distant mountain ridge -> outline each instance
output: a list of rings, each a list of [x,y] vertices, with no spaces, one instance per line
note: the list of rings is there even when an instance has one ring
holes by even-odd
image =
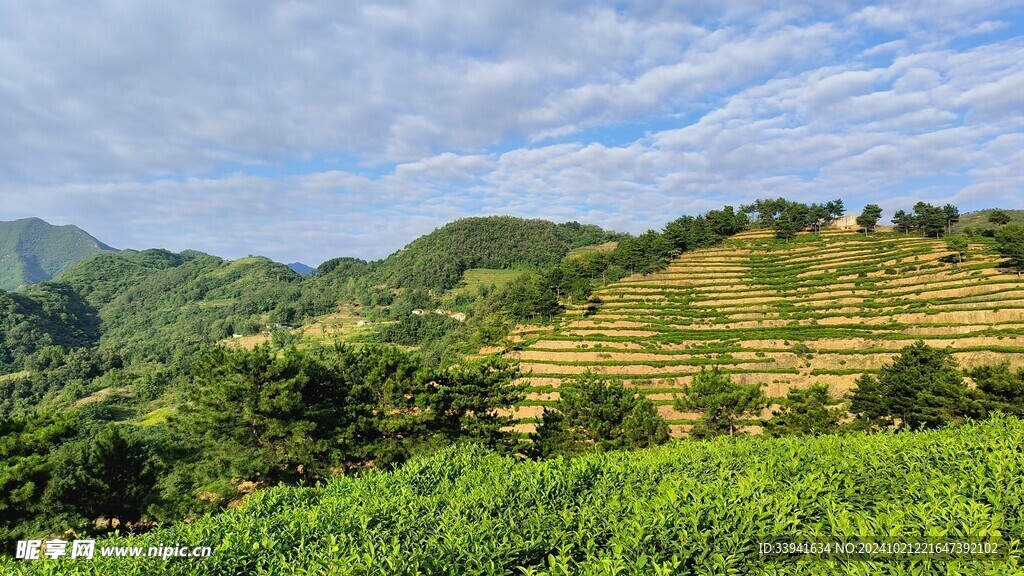
[[[312,274],[315,270],[315,268],[300,262],[293,262],[286,265],[295,272],[303,276],[308,276]]]
[[[55,226],[37,218],[27,218],[17,220],[0,222],[0,289],[12,291],[28,285],[51,280],[63,271],[94,254],[102,252],[117,252],[117,250],[101,242],[83,230],[73,225]]]

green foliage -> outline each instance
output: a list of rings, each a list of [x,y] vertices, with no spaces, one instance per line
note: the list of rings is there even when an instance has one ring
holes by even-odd
[[[247,479],[292,480],[307,475],[322,475],[334,464],[368,459],[366,444],[380,439],[384,434],[380,426],[376,393],[388,397],[408,388],[417,368],[409,359],[396,353],[374,358],[345,349],[336,350],[339,359],[301,353],[292,347],[278,352],[266,345],[250,350],[234,350],[218,347],[208,352],[194,369],[195,381],[187,402],[180,409],[180,415],[172,421],[175,431],[198,447],[210,476]],[[367,374],[373,374],[376,381],[366,381]]]
[[[512,421],[499,413],[522,399],[522,386],[511,383],[519,375],[516,366],[501,358],[489,358],[439,371],[426,370],[417,358],[393,348],[316,348],[305,353],[290,347],[280,350],[261,345],[253,350],[212,349],[195,367],[195,381],[187,402],[171,422],[174,433],[196,449],[192,465],[197,483],[193,490],[212,490],[227,499],[235,488],[225,481],[236,478],[268,483],[321,478],[337,468],[365,466],[372,462],[385,467],[401,462],[424,446],[466,440],[498,449],[514,447],[511,435],[502,430]]]
[[[967,236],[960,234],[947,237],[946,240],[947,247],[957,255],[957,263],[961,265],[969,249],[969,242]]]
[[[0,292],[0,374],[15,371],[22,368],[31,355],[48,346],[73,347],[93,346],[100,339],[99,325],[95,309],[90,306],[73,290],[62,284],[44,283],[28,287],[17,293]]]
[[[903,210],[897,210],[892,218],[892,222],[897,229],[909,234],[910,230],[914,228],[915,224],[914,217]]]
[[[37,409],[47,398],[52,398],[66,389],[84,392],[91,387],[94,379],[121,367],[121,360],[116,354],[91,348],[76,348],[68,349],[51,345],[40,349],[25,359],[23,365],[27,370],[21,376],[0,380],[0,416],[6,417],[26,415]],[[65,404],[78,399],[78,397],[66,398]]]
[[[827,385],[815,384],[806,389],[790,388],[786,397],[780,400],[780,407],[773,411],[773,417],[765,423],[765,431],[774,436],[794,434],[809,435],[817,435],[835,432],[839,427],[840,421],[846,410],[838,405],[842,402],[831,396]]]
[[[447,332],[458,325],[457,321],[445,315],[428,312],[418,315],[410,313],[401,317],[397,322],[386,324],[380,327],[373,338],[379,342],[410,346],[420,345],[441,339]]]
[[[118,519],[122,522],[135,522],[140,519],[145,505],[152,495],[160,468],[159,462],[148,446],[129,429],[116,425],[109,425],[90,437],[63,446],[53,457],[53,466],[57,472],[47,485],[43,500],[52,510],[62,510],[68,519],[78,517],[77,525],[99,518]]]
[[[150,546],[173,544],[214,547],[211,557],[198,559],[112,558],[19,562],[4,554],[0,571],[38,575],[190,576],[196,574],[494,574],[752,574],[800,576],[823,574],[1009,574],[1019,572],[1024,530],[1017,511],[1024,496],[1023,422],[1004,418],[954,429],[919,433],[781,438],[728,438],[705,443],[679,442],[639,452],[591,454],[580,458],[525,462],[469,447],[455,447],[391,473],[340,477],[314,488],[274,488],[254,494],[236,510],[136,536],[100,539],[96,546]],[[927,555],[863,557],[831,553],[814,556],[758,554],[760,542],[948,542],[952,540],[998,545],[998,555]]]
[[[744,385],[733,382],[730,375],[723,372],[718,365],[709,369],[702,366],[700,372],[694,374],[691,383],[683,387],[682,395],[676,398],[674,405],[675,409],[681,411],[699,411],[702,415],[690,431],[690,435],[696,438],[706,438],[728,434],[732,436],[739,432],[738,428],[741,419],[758,418],[761,410],[767,406],[767,399],[762,389],[762,385],[756,384]]]
[[[798,202],[790,201],[780,197],[775,199],[758,199],[754,203],[740,207],[742,212],[754,216],[754,224],[763,228],[770,228],[774,230],[777,238],[789,240],[795,237],[797,233],[808,228],[820,232],[821,228],[829,225],[844,214],[845,208],[842,200],[838,199],[822,204],[813,204],[809,205]]]
[[[1008,362],[993,366],[981,366],[974,369],[969,374],[976,384],[984,412],[990,412],[998,411],[1020,417],[1024,415],[1024,368],[1019,368],[1015,371],[1011,370]]]
[[[184,361],[203,345],[214,343],[235,333],[252,335],[277,324],[290,325],[313,313],[327,311],[303,295],[303,278],[283,265],[264,258],[246,258],[230,262],[206,255],[179,256],[163,251],[147,251],[127,255],[107,256],[94,262],[86,262],[69,271],[67,281],[88,296],[92,288],[100,286],[103,296],[96,297],[103,328],[100,344],[103,348],[115,349],[132,361],[155,360],[170,363]],[[113,259],[126,259],[127,264],[114,264]],[[118,276],[119,271],[127,271],[127,281]]]
[[[996,245],[996,250],[1007,260],[1005,265],[1017,272],[1018,278],[1024,270],[1024,226],[1015,224],[1011,224],[1003,227],[995,233]]]
[[[76,429],[73,416],[69,414],[40,414],[14,419],[0,418],[0,542],[6,543],[52,528],[53,515],[43,500],[43,493],[54,469],[54,461],[50,456],[62,442],[74,436]]]
[[[661,444],[668,440],[667,423],[660,417],[651,401],[624,386],[621,381],[607,380],[588,372],[575,378],[564,380],[559,388],[559,399],[552,410],[545,410],[540,424],[534,436],[533,454],[538,457],[549,457],[560,454],[570,455],[590,450],[604,451],[627,448],[633,449]]]
[[[402,250],[375,266],[373,276],[393,287],[422,287],[440,290],[451,289],[457,285],[465,271],[471,268],[488,268],[505,269],[520,266],[549,267],[558,264],[571,248],[618,239],[619,235],[604,232],[593,226],[585,226],[575,222],[559,225],[543,220],[528,220],[506,216],[493,216],[458,220],[414,241]]]
[[[75,226],[53,226],[37,218],[29,218],[8,222],[0,222],[0,290],[17,290],[23,286],[50,280],[69,267],[95,253],[114,250]]]
[[[511,318],[520,321],[530,321],[539,318],[549,319],[560,312],[562,308],[558,300],[561,280],[556,268],[547,275],[541,275],[529,273],[521,275],[498,290],[491,305],[496,309]]]
[[[925,236],[933,236],[937,238],[948,229],[948,220],[953,214],[956,209],[950,205],[942,208],[933,206],[924,202],[917,202],[914,207],[914,213],[913,217],[914,227],[921,232]]]
[[[866,234],[869,232],[873,231],[882,215],[882,209],[876,204],[869,204],[864,207],[861,213],[856,219],[856,223],[860,226],[864,228]]]
[[[999,209],[995,209],[990,212],[988,216],[988,222],[999,226],[1003,226],[1011,222],[1011,216],[1006,212]]]
[[[119,253],[102,253],[94,255],[73,266],[61,274],[58,281],[69,286],[95,308],[100,309],[122,293],[160,271],[179,266],[191,258],[160,249],[152,249],[139,252],[131,251],[123,251]]]
[[[882,368],[877,379],[869,374],[859,378],[851,399],[851,412],[872,426],[894,426],[898,429],[938,428],[972,413],[967,396],[967,388],[956,362],[949,351],[932,348],[920,341],[903,349],[893,363]]]
[[[421,378],[411,392],[416,399],[416,406],[425,417],[419,433],[424,436],[438,435],[450,441],[467,441],[476,443],[504,452],[513,452],[519,447],[514,437],[506,430],[515,423],[510,415],[500,413],[524,400],[524,383],[514,383],[521,376],[517,364],[499,356],[489,356],[479,360],[469,361],[432,373],[428,378]]]

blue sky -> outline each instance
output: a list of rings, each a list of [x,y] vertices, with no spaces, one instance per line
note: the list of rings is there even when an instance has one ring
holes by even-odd
[[[114,247],[196,249],[231,258],[254,254],[315,265],[336,255],[378,259],[451,220],[472,215],[499,214],[588,222],[635,234],[678,217],[769,195],[818,202],[841,196],[851,210],[876,201],[890,214],[919,200],[971,208],[1024,208],[1024,2],[971,0],[880,2],[709,2],[438,1],[341,3],[289,1],[67,2],[0,0],[0,221],[36,215],[56,224],[75,223]]]

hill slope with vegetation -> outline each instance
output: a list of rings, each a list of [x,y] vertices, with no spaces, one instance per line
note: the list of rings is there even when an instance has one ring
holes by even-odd
[[[465,271],[475,268],[500,269],[525,268],[539,268],[556,264],[572,249],[619,239],[625,235],[609,232],[593,225],[585,225],[574,222],[560,224],[538,219],[525,219],[508,216],[470,217],[457,220],[415,240],[406,247],[385,259],[368,264],[373,281],[394,288],[418,288],[436,290],[449,290],[459,283]],[[363,272],[367,270],[351,267],[351,259],[342,258],[326,262],[318,268],[318,274],[345,274],[352,271]]]
[[[36,217],[0,223],[0,290],[12,291],[28,285],[50,280],[69,267],[98,252],[111,252],[115,250],[92,237],[87,233],[74,225],[54,226]]]
[[[681,434],[699,414],[674,408],[674,399],[703,367],[717,366],[739,384],[763,384],[768,397],[781,398],[792,388],[805,389],[816,383],[827,385],[835,398],[850,390],[861,375],[878,373],[900,350],[917,340],[941,349],[948,349],[963,368],[1007,362],[1016,367],[1024,365],[1024,282],[998,265],[1002,261],[983,237],[970,241],[962,265],[946,241],[899,233],[803,233],[792,239],[779,239],[766,232],[743,232],[717,247],[683,254],[661,272],[632,276],[599,289],[589,304],[575,307],[555,329],[532,328],[521,350],[513,353],[529,376],[528,399],[517,413],[529,431],[545,406],[555,404],[561,382],[588,372],[640,389]]]

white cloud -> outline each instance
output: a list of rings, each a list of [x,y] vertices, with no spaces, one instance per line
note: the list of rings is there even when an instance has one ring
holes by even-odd
[[[37,216],[81,225],[112,245],[198,248],[232,257],[252,253],[312,263],[338,255],[380,257],[453,218],[490,213],[582,220],[637,233],[688,213],[773,194],[815,201],[843,196],[851,207],[867,201],[900,203],[911,197],[1022,207],[1020,134],[1024,131],[1024,42],[1012,33],[1021,2],[780,2],[770,11],[757,2],[486,2],[288,3],[199,2],[147,5],[121,0],[94,6],[11,2],[0,22],[0,174],[0,217]]]

